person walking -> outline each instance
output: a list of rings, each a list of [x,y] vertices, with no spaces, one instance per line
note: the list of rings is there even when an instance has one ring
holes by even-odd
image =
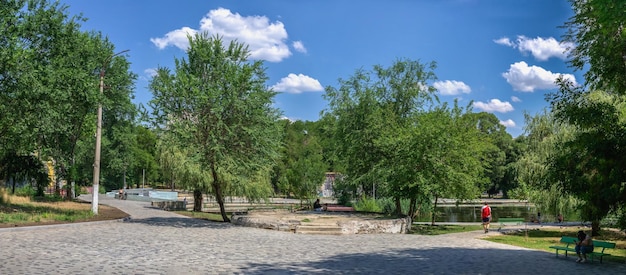
[[[485,202],[481,209],[481,216],[483,227],[485,233],[488,233],[491,219],[491,209],[487,202]]]

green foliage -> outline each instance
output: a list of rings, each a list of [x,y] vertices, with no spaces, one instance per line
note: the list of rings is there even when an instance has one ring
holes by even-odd
[[[564,37],[564,42],[570,42],[575,45],[572,49],[570,64],[578,70],[585,70],[585,76],[586,84],[593,90],[601,90],[622,95],[626,95],[626,29],[625,31],[626,5],[622,0],[589,1],[585,0],[570,0],[574,15],[564,25],[568,32]]]
[[[318,196],[319,189],[324,180],[327,165],[324,161],[322,148],[318,141],[322,139],[314,134],[308,129],[314,127],[315,123],[298,121],[292,123],[288,120],[284,120],[284,138],[281,162],[274,169],[275,174],[273,181],[277,191],[287,194],[293,194],[296,198],[309,200]]]
[[[104,106],[103,163],[103,183],[114,182],[121,172],[120,159],[130,152],[126,146],[122,128],[129,126],[134,116],[135,109],[130,99],[135,75],[129,72],[129,63],[122,55],[112,58],[114,47],[101,33],[81,31],[82,16],[70,16],[66,5],[46,0],[3,1],[0,10],[0,23],[3,27],[0,38],[0,114],[0,158],[9,155],[25,156],[35,153],[42,159],[53,158],[56,175],[60,180],[76,180],[86,182],[93,171],[93,134],[95,130],[95,108],[101,102]],[[99,90],[99,75],[104,75],[105,91],[101,96]],[[33,176],[40,185],[43,177]],[[70,173],[69,168],[75,166],[76,170]],[[39,196],[44,192],[39,185]]]
[[[382,209],[376,199],[366,197],[362,197],[364,198],[359,199],[353,206],[356,211],[365,212],[373,212],[378,213],[382,212]]]
[[[15,189],[15,191],[14,195],[18,196],[29,197],[34,197],[35,195],[36,190],[31,186],[29,185],[24,185],[26,186],[20,187]]]
[[[339,79],[339,88],[327,87],[325,97],[329,102],[329,111],[324,115],[332,117],[335,127],[333,134],[336,151],[344,168],[345,181],[334,188],[338,198],[364,195],[411,200],[408,212],[414,212],[417,202],[443,196],[462,199],[475,198],[487,184],[484,161],[487,152],[499,150],[485,136],[488,132],[498,133],[507,139],[498,126],[485,126],[482,134],[477,127],[480,121],[472,115],[470,107],[464,108],[455,105],[439,104],[435,90],[427,84],[436,78],[433,72],[435,64],[424,64],[410,60],[398,60],[389,67],[375,66],[372,71],[357,70],[348,80]],[[506,163],[502,161],[491,166],[499,168]],[[503,177],[499,171],[496,180]]]
[[[163,131],[170,132],[174,145],[194,151],[182,155],[186,158],[193,157],[191,163],[197,164],[198,170],[206,174],[220,208],[224,221],[229,221],[223,206],[225,195],[244,196],[251,200],[257,200],[271,195],[270,170],[278,156],[280,137],[280,129],[278,123],[279,111],[271,106],[275,93],[265,86],[266,78],[262,61],[248,61],[249,51],[245,45],[233,41],[225,47],[220,37],[210,37],[204,32],[189,38],[190,47],[187,53],[188,59],[175,59],[175,69],[173,73],[167,68],[159,68],[150,85],[154,96],[150,103],[152,108],[156,126]]]
[[[617,211],[626,205],[626,173],[623,168],[626,141],[623,134],[626,130],[625,96],[626,92],[626,34],[624,30],[626,14],[625,2],[616,0],[596,1],[570,0],[575,15],[564,24],[568,31],[564,39],[576,46],[572,49],[570,65],[579,70],[585,70],[585,86],[578,86],[562,78],[558,80],[561,90],[548,96],[556,118],[575,127],[576,131],[571,138],[559,144],[558,153],[553,159],[552,175],[562,181],[565,189],[583,201],[583,217],[592,221],[594,235],[598,233],[600,220],[609,213]],[[626,216],[622,216],[623,224],[626,224]]]

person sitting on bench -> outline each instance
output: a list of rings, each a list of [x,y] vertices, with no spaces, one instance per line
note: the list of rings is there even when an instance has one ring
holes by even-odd
[[[578,260],[575,262],[586,262],[587,260],[586,254],[589,253],[593,252],[594,247],[592,241],[591,234],[585,234],[582,230],[578,232],[578,240],[576,243],[575,250],[578,256]]]
[[[314,211],[322,211],[323,209],[320,203],[319,197],[314,203],[313,206]]]

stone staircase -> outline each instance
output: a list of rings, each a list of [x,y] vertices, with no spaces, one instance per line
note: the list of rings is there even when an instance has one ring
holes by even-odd
[[[342,228],[336,224],[326,223],[308,222],[304,222],[295,227],[295,234],[306,234],[329,235],[342,235]]]

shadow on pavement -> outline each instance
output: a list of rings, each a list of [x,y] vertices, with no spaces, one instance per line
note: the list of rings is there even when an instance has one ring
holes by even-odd
[[[208,221],[206,220],[183,217],[149,217],[151,218],[137,219],[132,218],[126,221],[126,223],[135,223],[144,224],[152,226],[163,226],[179,228],[202,228],[221,229],[225,229],[230,228],[233,226],[229,223]]]
[[[540,251],[526,250],[479,248],[474,249],[460,248],[429,248],[427,249],[390,250],[383,254],[379,253],[367,254],[363,253],[334,255],[320,261],[302,261],[280,265],[250,263],[248,267],[244,269],[246,274],[359,274],[379,274],[383,273],[396,274],[402,273],[409,274],[584,274],[626,274],[626,266],[618,263],[606,263],[600,264],[599,262],[580,264],[575,263],[576,255],[567,258],[561,257],[557,258],[552,254]],[[320,249],[311,244],[312,252]]]

